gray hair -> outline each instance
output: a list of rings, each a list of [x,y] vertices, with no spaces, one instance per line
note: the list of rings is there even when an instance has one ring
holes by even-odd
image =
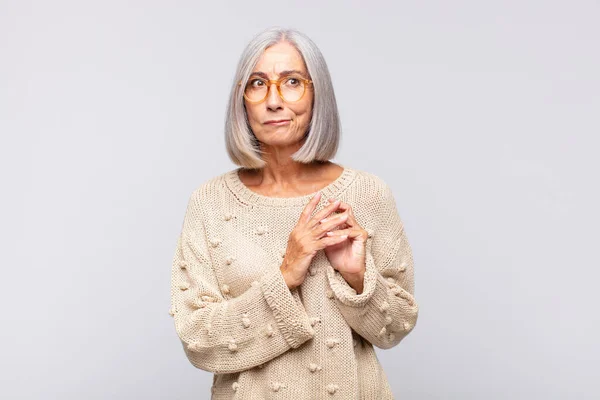
[[[337,105],[330,75],[324,57],[314,42],[304,34],[293,29],[285,29],[277,27],[273,27],[265,30],[256,35],[245,48],[240,58],[231,90],[226,114],[225,129],[226,148],[230,159],[237,165],[247,168],[263,168],[266,163],[261,157],[261,151],[257,140],[250,127],[244,105],[243,89],[244,85],[239,86],[239,82],[247,82],[262,53],[269,47],[283,41],[291,44],[297,49],[304,61],[313,84],[314,92],[312,115],[305,142],[292,156],[292,160],[303,163],[309,163],[316,160],[321,161],[327,161],[334,157],[338,148],[341,132],[341,127]]]

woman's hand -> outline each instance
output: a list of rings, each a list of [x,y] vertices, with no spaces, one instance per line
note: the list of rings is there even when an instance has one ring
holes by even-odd
[[[340,201],[339,209],[344,211],[340,215],[346,215],[346,222],[342,229],[326,232],[327,236],[334,238],[340,238],[344,237],[345,239],[334,245],[329,246],[324,249],[325,253],[333,268],[341,273],[344,278],[358,293],[362,292],[362,285],[364,278],[364,274],[366,267],[366,241],[368,236],[368,232],[360,226],[356,220],[350,205]],[[327,225],[329,218],[326,218],[320,222]]]
[[[346,240],[344,234],[328,236],[327,233],[345,222],[349,213],[342,213],[333,215],[329,217],[331,213],[338,209],[341,202],[337,201],[333,202],[311,217],[321,197],[321,192],[318,192],[311,200],[304,209],[301,214],[298,222],[290,234],[285,256],[280,269],[289,288],[292,289],[302,284],[306,276],[310,264],[317,251],[330,246],[336,245]]]

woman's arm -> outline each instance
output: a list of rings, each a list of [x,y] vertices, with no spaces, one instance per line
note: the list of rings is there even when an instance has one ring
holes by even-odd
[[[171,293],[171,314],[174,318],[175,327],[189,361],[197,368],[215,373],[230,373],[242,371],[262,364],[278,356],[291,348],[296,348],[314,336],[310,320],[302,304],[293,297],[277,265],[251,284],[247,291],[235,298],[225,299],[210,261],[198,193],[196,190],[190,198],[172,264]]]
[[[388,185],[384,184],[381,193],[380,208],[374,231],[369,231],[369,237],[366,244],[366,270],[364,276],[363,290],[359,295],[331,265],[326,268],[331,291],[328,295],[335,302],[348,323],[357,333],[377,347],[387,349],[396,346],[415,326],[418,316],[418,306],[414,297],[414,277],[412,252],[400,217],[397,211],[395,199]]]

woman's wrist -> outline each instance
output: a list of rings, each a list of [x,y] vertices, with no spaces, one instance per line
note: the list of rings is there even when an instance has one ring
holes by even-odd
[[[361,294],[364,288],[364,271],[361,271],[357,273],[341,273],[342,276],[347,283],[351,287],[355,290],[357,294]]]
[[[287,270],[283,264],[280,268],[280,271],[283,276],[285,282],[289,289],[292,290],[299,286],[296,279],[293,278],[287,271]]]

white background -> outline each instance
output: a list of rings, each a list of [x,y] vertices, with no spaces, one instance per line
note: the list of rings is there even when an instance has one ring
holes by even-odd
[[[273,25],[297,28],[311,37],[324,53],[333,78],[344,130],[337,162],[381,176],[393,189],[415,257],[415,295],[421,308],[416,329],[394,349],[377,351],[397,399],[597,399],[599,360],[598,273],[600,88],[600,4],[596,1],[368,1],[228,2],[176,1],[55,1],[0,1],[0,55],[1,301],[2,307],[0,397],[4,399],[208,399],[212,374],[194,368],[186,359],[169,314],[171,262],[189,194],[202,182],[235,167],[225,155],[223,128],[227,97],[240,51],[258,31]]]

